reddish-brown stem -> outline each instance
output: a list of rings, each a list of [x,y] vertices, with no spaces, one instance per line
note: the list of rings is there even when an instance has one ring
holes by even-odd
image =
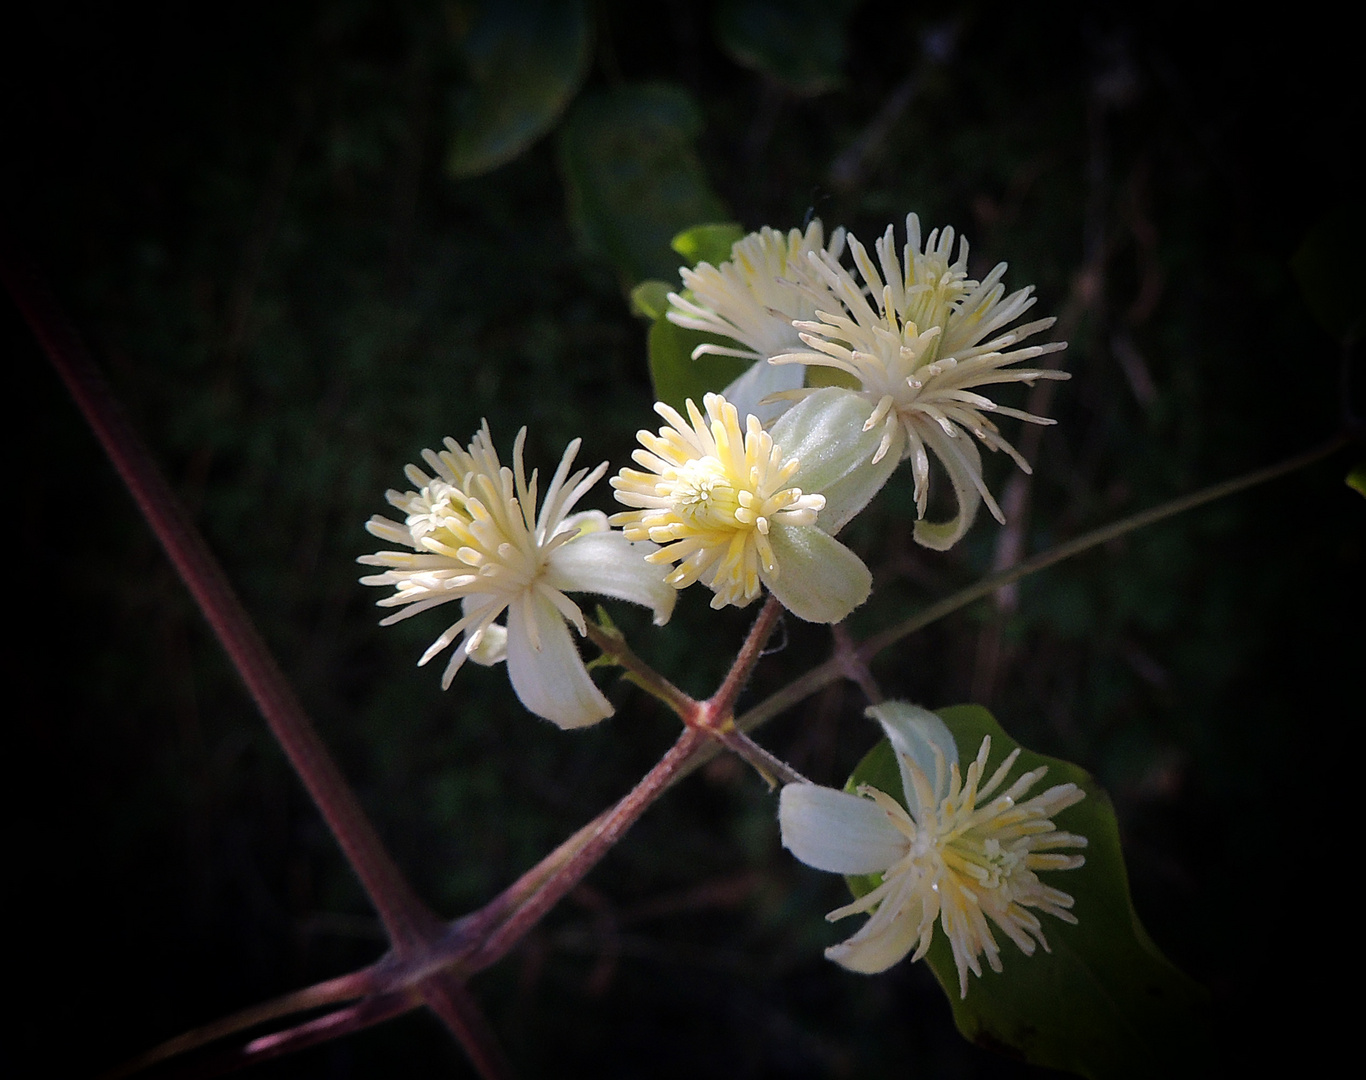
[[[733,715],[734,705],[748,680],[782,614],[782,607],[775,597],[770,594],[722,684],[717,691],[704,705],[707,719],[715,723],[727,722]]]
[[[681,718],[687,722],[689,717],[695,715],[698,705],[695,699],[677,687],[636,656],[619,632],[602,627],[592,622],[586,622],[586,635],[599,649],[615,663],[625,669],[630,679],[653,696],[667,705]]]
[[[634,682],[671,707],[690,729],[700,730],[750,764],[771,785],[804,781],[802,776],[734,727],[733,712],[735,702],[751,674],[782,613],[781,604],[769,596],[722,684],[711,698],[700,703],[680,690],[638,658],[617,633],[589,623],[587,636],[618,664],[625,668]]]
[[[403,954],[418,947],[439,928],[439,923],[417,898],[384,847],[203,539],[180,507],[179,501],[118,405],[111,390],[53,300],[30,269],[18,267],[7,251],[0,262],[6,286],[214,631],[373,902],[397,953]]]
[[[159,1062],[194,1050],[252,1027],[296,1013],[363,997],[377,989],[376,966],[371,966],[265,1002],[187,1032],[163,1043],[103,1076],[105,1080],[118,1080],[146,1069]]]
[[[872,675],[865,657],[860,652],[856,642],[843,623],[831,627],[834,644],[832,661],[838,665],[841,673],[847,679],[857,684],[871,704],[879,704],[883,699],[883,695]]]
[[[399,992],[377,995],[287,1030],[258,1038],[212,1063],[209,1068],[196,1074],[202,1076],[216,1076],[278,1057],[367,1028],[410,1011],[421,1002],[416,990],[406,990]]]
[[[484,1080],[509,1080],[513,1075],[513,1070],[477,1004],[469,994],[461,980],[449,971],[428,978],[421,984],[423,1000],[460,1042],[474,1067]]]
[[[771,789],[790,783],[806,783],[811,782],[786,762],[772,754],[743,732],[737,729],[733,722],[709,733],[715,741],[748,763],[768,784]]]
[[[487,967],[502,957],[593,867],[670,784],[675,774],[708,739],[706,732],[691,727],[682,733],[674,745],[622,800],[594,823],[591,837],[546,879],[539,889],[473,951],[462,966],[470,973]]]

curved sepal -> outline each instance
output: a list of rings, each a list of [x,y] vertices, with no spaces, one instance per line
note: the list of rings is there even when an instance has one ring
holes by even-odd
[[[817,519],[817,527],[834,535],[865,506],[882,487],[899,463],[892,454],[875,463],[870,463],[881,439],[880,430],[863,431],[868,412],[867,402],[857,393],[829,386],[808,395],[781,416],[771,429],[775,443],[781,447],[785,456],[798,458],[802,466],[793,481],[805,491],[823,494],[827,502]]]
[[[760,576],[764,584],[784,607],[803,620],[816,623],[835,623],[843,619],[866,600],[871,590],[871,573],[862,561],[849,549],[814,526],[795,526],[773,525],[769,538],[781,573],[776,578],[761,570]]]

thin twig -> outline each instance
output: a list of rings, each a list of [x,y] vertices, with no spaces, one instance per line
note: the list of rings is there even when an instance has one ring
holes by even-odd
[[[865,640],[856,651],[865,662],[911,634],[988,595],[998,589],[1090,549],[1167,518],[1287,474],[1324,459],[1351,442],[1351,436],[1342,436],[1278,463],[1211,486],[1119,520],[1047,550],[1000,573],[989,576],[925,608],[907,620]],[[846,675],[845,665],[837,655],[798,678],[737,718],[736,727],[749,733],[777,715]],[[710,759],[704,755],[680,772],[679,780]]]
[[[369,997],[355,1004],[284,1031],[255,1039],[243,1047],[225,1054],[201,1070],[195,1070],[192,1075],[205,1077],[222,1075],[356,1032],[409,1012],[421,1003],[415,989]]]
[[[878,704],[885,699],[874,678],[866,660],[859,651],[857,645],[845,624],[840,622],[831,628],[835,647],[831,659],[838,664],[844,677],[857,685],[871,704]]]
[[[619,632],[586,621],[586,636],[613,662],[625,669],[630,680],[667,705],[686,722],[688,717],[696,713],[699,703],[657,672],[634,653]]]
[[[761,746],[748,736],[731,725],[724,729],[711,732],[714,740],[749,764],[769,786],[770,790],[787,783],[809,783],[808,779],[790,765]]]
[[[710,718],[720,721],[728,720],[732,715],[735,703],[751,675],[782,614],[782,607],[776,598],[770,594],[722,684],[717,691],[705,704]]]
[[[1320,446],[1278,463],[1211,486],[1106,525],[1019,563],[1007,570],[990,576],[930,606],[908,620],[868,638],[860,646],[859,652],[868,660],[896,642],[959,609],[1029,575],[1131,532],[1294,471],[1327,457],[1349,443],[1347,437],[1338,437]]]
[[[514,1075],[511,1065],[478,1006],[458,977],[448,971],[427,979],[421,984],[423,1000],[457,1039],[465,1050],[476,1070],[484,1080],[509,1080]]]
[[[373,992],[376,987],[376,966],[372,966],[282,996],[230,1015],[166,1041],[104,1075],[104,1080],[119,1080],[175,1056],[187,1053],[226,1037],[281,1017],[331,1004],[353,1000]]]
[[[671,783],[675,775],[707,740],[709,735],[696,729],[690,728],[682,733],[674,745],[625,797],[597,821],[590,838],[504,923],[495,930],[464,962],[465,971],[473,972],[486,968],[506,954],[607,852]]]

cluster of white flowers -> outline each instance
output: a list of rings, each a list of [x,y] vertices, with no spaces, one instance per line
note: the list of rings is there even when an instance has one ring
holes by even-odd
[[[1005,295],[1002,263],[979,282],[968,277],[968,245],[947,228],[923,238],[913,213],[899,258],[891,226],[874,245],[876,261],[858,240],[838,229],[827,242],[820,222],[785,234],[766,228],[735,243],[727,262],[682,270],[685,293],[670,293],[670,322],[731,340],[695,349],[755,361],[736,383],[680,410],[658,402],[663,428],[637,433],[641,446],[610,484],[624,512],[571,511],[608,468],[571,471],[580,441],[569,444],[538,508],[537,474],[524,469],[525,427],[514,442],[512,469],[501,464],[486,423],[466,448],[447,438],[444,451],[422,453],[433,474],[408,466],[413,491],[387,493],[404,521],[374,517],[369,532],[399,547],[359,559],[384,569],[361,582],[395,589],[378,604],[399,609],[386,624],[458,599],[463,612],[420,658],[421,665],[457,642],[441,681],[447,687],[467,657],[485,665],[506,661],[513,688],[527,709],[565,728],[591,725],[613,711],[587,671],[568,627],[587,633],[585,618],[568,593],[596,594],[648,606],[658,625],[668,621],[677,591],[700,580],[712,591],[711,607],[747,606],[766,590],[799,619],[820,623],[840,622],[870,594],[872,574],[836,536],[907,459],[911,462],[920,544],[944,550],[963,537],[983,500],[998,520],[1002,514],[983,481],[977,441],[1029,468],[989,416],[1002,415],[1040,424],[1053,421],[995,404],[979,391],[990,384],[1066,378],[1059,370],[1014,366],[1064,348],[1062,343],[1018,346],[1054,322],[1043,319],[1010,328],[1035,302],[1029,288]],[[842,874],[881,874],[877,887],[829,917],[871,913],[862,930],[826,954],[850,969],[872,973],[929,948],[937,918],[951,941],[963,995],[984,954],[994,971],[1002,965],[988,919],[1028,954],[1048,943],[1033,908],[1071,922],[1072,897],[1039,882],[1036,871],[1078,867],[1084,839],[1055,829],[1050,816],[1083,798],[1074,784],[1061,785],[1019,803],[1043,772],[1027,772],[1000,794],[1018,750],[983,784],[990,739],[961,776],[956,747],[942,720],[922,710],[895,704],[872,708],[898,757],[904,801],[866,786],[851,794],[804,784],[784,787],[779,808],[784,844],[807,864]],[[931,452],[941,461],[956,494],[957,514],[948,522],[926,523]],[[847,246],[859,278],[841,263]],[[812,375],[834,385],[806,386]]]
[[[735,345],[702,344],[695,350],[753,359],[755,364],[722,394],[686,402],[687,416],[663,402],[655,407],[667,424],[656,434],[642,430],[636,464],[612,479],[616,499],[630,509],[612,516],[569,512],[607,467],[568,475],[579,441],[569,446],[537,516],[535,475],[527,482],[522,461],[525,428],[514,447],[514,470],[501,466],[486,426],[465,450],[448,438],[445,451],[423,455],[436,475],[408,468],[417,491],[388,493],[406,521],[371,520],[370,531],[405,548],[361,558],[386,570],[361,580],[397,590],[379,603],[403,608],[386,623],[459,598],[464,612],[422,657],[422,664],[463,636],[442,679],[447,686],[467,656],[485,664],[507,659],[514,686],[528,708],[565,726],[587,725],[612,710],[589,677],[564,624],[586,632],[582,614],[566,593],[591,592],[649,605],[662,624],[671,609],[672,591],[702,580],[713,592],[712,607],[747,606],[765,587],[799,618],[836,623],[867,598],[872,581],[866,566],[833,537],[876,493],[901,461],[910,459],[917,508],[923,520],[929,494],[930,450],[941,460],[956,493],[959,512],[947,523],[916,522],[915,537],[930,548],[948,548],[964,535],[982,501],[1002,516],[983,480],[975,439],[1029,467],[986,414],[1051,424],[1049,420],[995,404],[978,390],[988,384],[1068,377],[1061,371],[1013,366],[1064,347],[1062,343],[1015,347],[1054,322],[1049,318],[1009,328],[1035,302],[1029,287],[1005,296],[1001,263],[980,282],[967,277],[968,245],[947,228],[922,240],[918,218],[911,214],[900,258],[891,225],[875,244],[876,262],[857,239],[837,229],[827,243],[820,221],[784,234],[767,227],[734,243],[727,262],[682,270],[685,294],[670,293],[670,322],[728,337]],[[808,368],[828,368],[853,386],[805,387]],[[862,283],[840,262],[847,246]]]
[[[691,300],[673,295],[669,319],[681,326],[729,334],[746,346],[732,353],[759,361],[726,395],[742,394],[753,410],[763,406],[747,397],[756,392],[769,395],[768,402],[799,399],[813,391],[802,386],[807,367],[828,368],[850,381],[867,404],[864,428],[882,432],[872,459],[910,460],[919,516],[914,535],[920,544],[943,551],[967,533],[983,500],[998,521],[1005,517],[983,481],[980,455],[969,433],[989,449],[1005,451],[1026,472],[1029,466],[986,414],[1002,415],[1044,425],[1052,420],[997,405],[978,390],[992,384],[1068,378],[1068,373],[1046,368],[1018,368],[1013,366],[1066,347],[1060,342],[1016,348],[1020,342],[1054,325],[1050,317],[1010,328],[1035,302],[1030,286],[1005,296],[1003,262],[979,282],[968,277],[968,243],[960,238],[955,257],[953,229],[933,230],[922,244],[919,218],[913,213],[906,220],[906,245],[898,259],[892,225],[875,244],[876,263],[855,236],[846,241],[862,284],[840,261],[846,238],[841,232],[827,249],[820,246],[820,231],[791,235],[784,245],[779,234],[758,233],[736,244],[730,261],[718,269],[702,264],[683,278],[695,294]],[[948,522],[923,521],[930,494],[930,451],[941,461],[954,489],[958,511]],[[792,371],[788,379],[756,371]]]

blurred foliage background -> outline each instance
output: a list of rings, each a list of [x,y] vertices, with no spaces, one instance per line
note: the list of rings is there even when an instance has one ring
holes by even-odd
[[[676,274],[672,232],[705,219],[789,228],[813,213],[870,241],[910,210],[968,235],[978,276],[1004,258],[1009,286],[1038,285],[1039,312],[1060,314],[1071,382],[1045,385],[1032,401],[1061,424],[1017,435],[1037,474],[1028,482],[993,455],[987,479],[1015,513],[1004,531],[986,516],[948,557],[914,548],[909,478],[893,484],[850,530],[878,585],[851,628],[864,634],[1004,563],[1132,511],[1288,455],[1338,430],[1348,352],[1313,320],[1289,263],[1310,228],[1361,195],[1362,96],[1346,36],[1302,21],[1198,33],[1174,8],[765,2],[523,5],[347,0],[286,5],[46,4],[27,10],[4,41],[4,205],[199,522],[419,892],[447,916],[473,909],[626,789],[673,739],[676,722],[624,685],[612,721],[568,736],[520,710],[501,670],[466,669],[449,693],[415,659],[446,622],[437,614],[382,631],[353,559],[376,546],[361,526],[422,447],[469,436],[486,416],[503,452],[526,423],[529,461],[551,468],[570,437],[585,436],[584,461],[626,462],[637,427],[653,426],[643,324],[624,299],[636,280]],[[19,963],[11,976],[32,1004],[0,1055],[43,1055],[49,1074],[86,1075],[217,1015],[370,961],[383,940],[365,900],[201,620],[9,303],[1,315],[21,448],[21,598],[6,895]],[[1334,1027],[1328,1000],[1311,1026],[1289,1020],[1292,1001],[1317,994],[1351,935],[1331,929],[1350,882],[1318,864],[1354,781],[1329,770],[1345,732],[1359,725],[1365,502],[1342,483],[1350,454],[1093,552],[932,627],[875,666],[884,691],[933,707],[976,700],[1027,746],[1082,763],[1114,794],[1138,910],[1166,954],[1211,989],[1221,1022],[1310,1062]],[[1016,1077],[1038,1072],[964,1043],[923,964],[865,979],[827,964],[820,949],[851,931],[822,922],[844,889],[779,850],[773,798],[737,764],[722,760],[666,798],[516,953],[472,984],[523,1075]],[[263,1077],[463,1076],[470,1070],[434,1020],[417,1015],[259,1069]],[[856,690],[839,685],[769,726],[760,738],[819,782],[839,784],[875,739]],[[712,615],[694,589],[665,633],[613,607],[638,650],[693,693],[709,693],[754,612]],[[749,692],[751,702],[825,655],[828,631],[791,623]]]

